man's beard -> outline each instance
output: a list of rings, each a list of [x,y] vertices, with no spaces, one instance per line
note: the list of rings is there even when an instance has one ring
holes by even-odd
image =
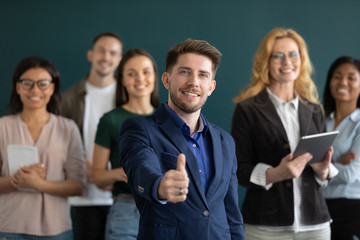
[[[95,68],[97,75],[103,78],[109,76],[109,75],[114,73],[112,72],[114,71],[108,70],[105,72]],[[98,64],[101,65],[102,63],[106,63],[110,68],[111,66],[111,64],[106,61],[99,61]]]
[[[103,72],[96,70],[97,75],[103,78],[108,76],[113,72]]]
[[[201,101],[197,104],[193,106],[190,106],[188,105],[183,101],[179,98],[177,96],[170,88],[170,98],[175,106],[182,111],[186,113],[193,113],[197,111],[202,108],[202,107],[205,103],[207,99],[207,97]]]

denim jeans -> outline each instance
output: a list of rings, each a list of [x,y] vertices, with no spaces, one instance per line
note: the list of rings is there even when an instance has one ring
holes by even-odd
[[[114,201],[113,205],[111,207],[107,218],[105,236],[105,240],[136,240],[138,232],[140,216],[135,204],[135,201],[130,199],[119,199]]]
[[[57,235],[49,236],[40,236],[24,234],[8,233],[4,232],[0,232],[0,240],[66,240],[73,239],[73,234],[72,230],[71,230],[64,232]]]

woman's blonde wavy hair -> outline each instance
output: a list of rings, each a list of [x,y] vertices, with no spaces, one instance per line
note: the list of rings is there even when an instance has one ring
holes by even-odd
[[[270,85],[269,68],[269,62],[272,52],[273,45],[275,40],[283,38],[290,38],[297,42],[299,49],[301,60],[301,64],[299,77],[295,80],[294,89],[299,97],[313,103],[319,103],[317,90],[316,86],[311,78],[312,71],[313,69],[311,61],[310,61],[306,44],[303,38],[298,33],[291,29],[275,28],[270,31],[261,42],[255,55],[254,60],[250,84],[233,100],[236,104],[260,93],[265,87]]]

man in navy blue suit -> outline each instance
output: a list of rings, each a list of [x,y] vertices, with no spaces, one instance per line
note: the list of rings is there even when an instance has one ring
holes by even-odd
[[[236,174],[237,166],[234,141],[227,132],[207,121],[201,113],[201,108],[216,87],[215,75],[219,65],[221,54],[217,49],[205,41],[189,39],[174,46],[168,53],[166,63],[166,70],[161,79],[165,87],[169,92],[167,104],[162,104],[152,116],[132,118],[125,121],[122,126],[119,139],[120,161],[128,177],[128,183],[132,190],[137,207],[140,213],[140,222],[138,239],[173,240],[194,240],[244,239],[243,220],[238,205],[238,186]]]

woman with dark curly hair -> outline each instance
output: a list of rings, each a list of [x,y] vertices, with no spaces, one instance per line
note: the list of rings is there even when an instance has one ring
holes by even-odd
[[[360,238],[360,136],[360,100],[359,96],[360,92],[360,60],[348,56],[344,56],[336,59],[332,64],[328,72],[323,98],[323,102],[326,119],[326,126],[328,131],[338,130],[339,134],[333,143],[334,151],[332,159],[339,173],[329,184],[329,185],[324,191],[325,196],[331,216],[333,220],[331,225],[332,235],[332,240],[352,240],[354,235]]]
[[[105,114],[100,120],[97,131],[95,141],[92,177],[95,184],[100,188],[105,188],[109,186],[113,186],[112,190],[113,192],[114,202],[108,213],[105,234],[105,240],[136,239],[137,236],[140,216],[135,204],[130,187],[127,184],[127,177],[119,161],[119,154],[118,139],[122,123],[128,118],[149,115],[159,106],[158,73],[156,62],[150,54],[142,49],[131,49],[125,53],[118,67],[117,72],[116,107],[115,109]],[[109,160],[111,163],[111,169],[108,168]]]

